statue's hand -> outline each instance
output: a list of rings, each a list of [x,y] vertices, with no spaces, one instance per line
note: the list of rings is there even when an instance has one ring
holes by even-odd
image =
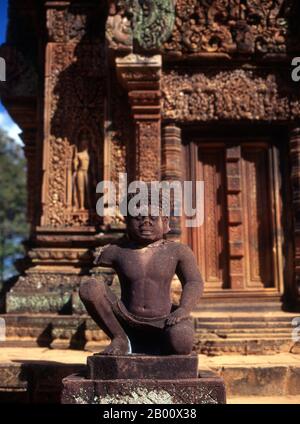
[[[166,325],[168,326],[172,326],[180,322],[180,321],[189,317],[189,314],[184,308],[180,307],[170,314],[166,321]]]

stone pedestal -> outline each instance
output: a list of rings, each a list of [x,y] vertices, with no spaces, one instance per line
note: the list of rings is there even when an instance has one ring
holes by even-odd
[[[198,369],[198,362],[197,355],[181,356],[177,355],[167,356],[146,356],[142,355],[114,356],[95,355],[88,358],[88,364],[86,372],[81,374],[74,374],[63,379],[62,404],[209,404],[226,403],[225,386],[223,380],[215,373],[211,371]]]

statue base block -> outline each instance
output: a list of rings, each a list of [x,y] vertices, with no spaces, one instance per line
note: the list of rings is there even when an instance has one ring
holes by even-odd
[[[185,355],[176,355],[160,356],[142,355],[136,354],[120,356],[112,356],[96,354],[87,358],[87,363],[88,369],[87,374],[89,379],[96,380],[132,379],[160,379],[164,380],[173,379],[182,379],[197,378],[198,374],[198,358],[197,354]]]
[[[225,387],[223,379],[210,370],[203,370],[197,371],[197,355],[181,356],[177,355],[171,356],[146,356],[142,355],[114,356],[95,355],[88,358],[88,366],[85,374],[73,374],[63,379],[62,404],[220,404],[226,403]]]

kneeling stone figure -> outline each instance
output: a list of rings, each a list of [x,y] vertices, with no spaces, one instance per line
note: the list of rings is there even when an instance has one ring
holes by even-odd
[[[187,355],[191,353],[193,345],[194,331],[193,322],[190,314],[199,302],[203,291],[203,281],[199,272],[193,252],[188,246],[177,242],[164,240],[164,236],[169,230],[169,218],[161,215],[155,216],[147,215],[127,216],[127,235],[116,242],[99,249],[95,262],[98,266],[109,267],[113,268],[118,275],[121,287],[121,299],[117,298],[107,285],[91,279],[83,283],[80,288],[80,297],[90,315],[97,324],[111,339],[111,344],[101,353],[109,355],[123,355],[134,353],[161,355]],[[171,283],[176,273],[182,285],[182,293],[179,305],[172,304],[170,293]]]

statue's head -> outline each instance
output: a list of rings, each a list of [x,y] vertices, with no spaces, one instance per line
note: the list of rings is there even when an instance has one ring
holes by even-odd
[[[132,211],[128,207],[128,215],[126,219],[128,237],[135,242],[144,245],[163,239],[166,234],[170,231],[169,224],[169,216],[163,215],[162,200],[161,197],[156,205],[149,194],[147,201],[142,204],[139,201],[138,208]],[[134,196],[129,195],[128,198],[128,204]]]
[[[79,134],[78,141],[79,152],[87,149],[89,145],[89,135],[88,130],[84,129],[82,129]]]

